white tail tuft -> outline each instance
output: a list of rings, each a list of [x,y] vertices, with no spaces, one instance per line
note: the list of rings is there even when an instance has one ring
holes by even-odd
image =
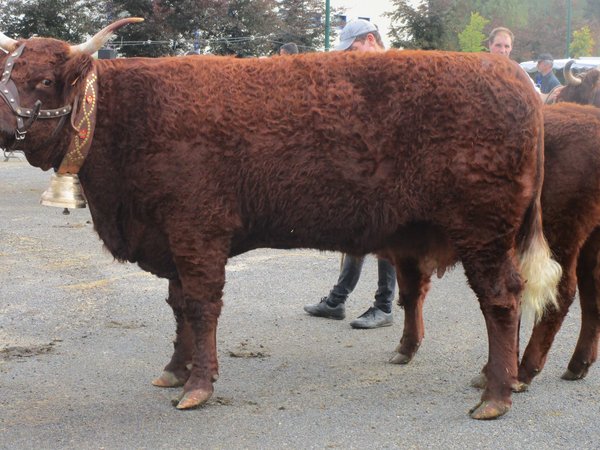
[[[557,299],[557,287],[562,275],[562,267],[552,257],[551,251],[545,237],[541,234],[536,234],[527,250],[521,256],[521,273],[525,282],[525,286],[521,300],[521,310],[524,317],[534,318],[535,323],[539,322],[545,312],[551,307],[558,309],[559,307]]]

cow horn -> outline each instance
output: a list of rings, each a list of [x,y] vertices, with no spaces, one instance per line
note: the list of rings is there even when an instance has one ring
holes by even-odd
[[[575,61],[573,60],[569,60],[564,67],[563,72],[564,77],[566,82],[567,82],[567,85],[577,86],[581,84],[582,80],[574,75],[572,72],[571,68]]]
[[[130,23],[135,23],[143,21],[143,18],[133,17],[121,19],[109,25],[100,31],[94,36],[87,41],[81,44],[75,46],[71,46],[71,53],[85,53],[91,55],[104,46],[111,36],[113,32]]]
[[[17,45],[18,41],[15,40],[10,38],[1,32],[0,33],[0,48],[4,49],[5,51],[9,52],[15,49]]]

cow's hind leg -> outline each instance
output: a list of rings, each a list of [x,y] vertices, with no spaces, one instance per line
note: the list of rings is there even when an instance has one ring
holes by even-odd
[[[169,296],[166,302],[172,307],[176,322],[176,337],[174,343],[174,351],[170,361],[165,367],[161,376],[153,380],[153,385],[160,387],[172,387],[183,386],[189,377],[190,373],[189,368],[192,362],[194,341],[192,329],[189,322],[184,316],[184,298],[181,283],[179,279],[169,280]]]
[[[519,366],[518,380],[519,380],[517,391],[526,390],[535,376],[540,373],[545,364],[548,354],[554,339],[562,324],[570,306],[574,298],[576,287],[576,280],[573,268],[574,262],[563,262],[563,275],[558,288],[558,297],[559,309],[552,308],[546,311],[539,322],[535,325]]]
[[[568,380],[580,379],[586,376],[589,368],[597,360],[600,331],[600,263],[599,259],[600,251],[600,230],[596,230],[588,240],[582,249],[578,262],[577,271],[582,319],[582,323],[579,338],[573,355],[569,363],[567,371],[563,374],[562,378]]]
[[[422,272],[419,267],[418,260],[414,258],[404,258],[395,262],[399,289],[399,304],[404,310],[404,325],[403,334],[399,344],[395,350],[395,354],[391,357],[390,362],[396,364],[405,364],[411,361],[418,349],[424,337],[423,305],[430,286],[430,276]]]
[[[519,310],[517,302],[517,296],[522,288],[522,283],[512,258],[505,253],[504,257],[492,256],[486,257],[482,255],[474,258],[463,258],[463,265],[468,279],[479,300],[486,324],[488,336],[489,355],[485,370],[487,382],[480,402],[470,412],[472,418],[479,419],[494,419],[508,412],[511,406],[511,387],[517,380],[517,343]]]

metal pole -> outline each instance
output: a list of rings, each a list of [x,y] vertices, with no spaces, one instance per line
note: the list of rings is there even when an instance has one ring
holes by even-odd
[[[565,58],[570,58],[570,52],[571,34],[571,30],[572,8],[572,0],[567,0],[567,20],[566,41],[566,54]]]
[[[325,5],[325,51],[329,51],[330,47],[330,0],[326,0]]]

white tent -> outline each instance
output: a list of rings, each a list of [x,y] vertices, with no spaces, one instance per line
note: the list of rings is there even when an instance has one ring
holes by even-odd
[[[600,66],[600,57],[583,57],[573,60],[576,62],[572,65],[572,69],[576,71],[585,70],[591,69]],[[519,64],[528,72],[533,73],[537,72],[536,66],[538,61],[526,61]],[[562,71],[567,62],[572,59],[556,59],[553,63],[553,69],[556,70]]]

